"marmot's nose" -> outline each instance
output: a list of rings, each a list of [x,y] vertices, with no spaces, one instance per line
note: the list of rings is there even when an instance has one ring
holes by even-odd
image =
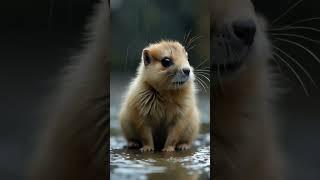
[[[190,72],[190,69],[189,68],[186,68],[182,69],[183,73],[188,76],[189,76]]]
[[[234,33],[237,37],[238,38],[246,44],[244,45],[250,46],[253,44],[255,35],[256,33],[256,25],[254,21],[250,19],[246,19],[248,20],[241,20],[235,21],[232,25],[232,26]]]

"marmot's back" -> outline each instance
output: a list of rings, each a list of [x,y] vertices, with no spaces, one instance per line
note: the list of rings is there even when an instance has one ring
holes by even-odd
[[[106,143],[108,135],[109,105],[109,79],[107,59],[107,47],[108,23],[109,13],[105,3],[98,4],[97,13],[92,19],[92,23],[90,26],[90,39],[80,55],[75,57],[72,65],[67,69],[68,73],[62,80],[59,90],[48,103],[50,106],[48,109],[48,127],[42,139],[36,154],[32,167],[31,178],[41,180],[46,179],[50,180],[63,179],[104,179],[106,176],[106,147]]]

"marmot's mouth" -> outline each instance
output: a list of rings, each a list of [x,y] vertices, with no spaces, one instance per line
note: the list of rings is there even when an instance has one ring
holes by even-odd
[[[241,68],[243,64],[243,62],[242,61],[238,61],[236,62],[224,64],[214,64],[213,67],[214,72],[217,72],[221,74],[231,73],[235,72]]]

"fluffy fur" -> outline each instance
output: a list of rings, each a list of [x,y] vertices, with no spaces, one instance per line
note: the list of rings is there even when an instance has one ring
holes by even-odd
[[[149,45],[143,52],[142,60],[138,69],[137,76],[130,85],[129,89],[125,97],[119,117],[122,129],[125,137],[128,141],[129,147],[142,145],[141,151],[152,151],[155,147],[164,151],[173,151],[177,148],[182,150],[189,148],[199,129],[199,114],[196,102],[195,89],[192,69],[189,64],[187,57],[187,53],[180,43],[172,41],[162,41],[158,43]],[[188,68],[191,70],[189,78],[183,85],[173,85],[172,80],[180,73],[183,68]],[[165,57],[170,57],[174,64],[170,67],[166,68],[162,66],[160,61]],[[146,63],[146,58],[151,61]]]
[[[82,53],[75,57],[71,66],[67,68],[68,73],[62,80],[60,87],[49,102],[50,106],[48,109],[47,116],[49,122],[35,156],[32,166],[31,179],[38,180],[75,179],[79,180],[98,179],[106,179],[106,160],[108,160],[105,155],[107,149],[106,144],[108,135],[109,105],[109,78],[107,61],[106,57],[107,49],[109,10],[107,2],[103,2],[98,5],[97,14],[92,18],[92,22],[89,27],[89,40]]]

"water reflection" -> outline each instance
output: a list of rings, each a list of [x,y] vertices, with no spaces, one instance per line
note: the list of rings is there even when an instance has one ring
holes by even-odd
[[[209,144],[210,140],[209,134],[200,136],[195,143],[199,145],[188,151],[175,152],[171,153],[154,152],[146,153],[142,153],[138,150],[125,149],[125,140],[121,137],[112,137],[111,140],[110,158],[111,174],[111,179],[147,179],[151,180],[166,179],[184,180],[207,179],[209,178],[210,168],[210,149]]]

